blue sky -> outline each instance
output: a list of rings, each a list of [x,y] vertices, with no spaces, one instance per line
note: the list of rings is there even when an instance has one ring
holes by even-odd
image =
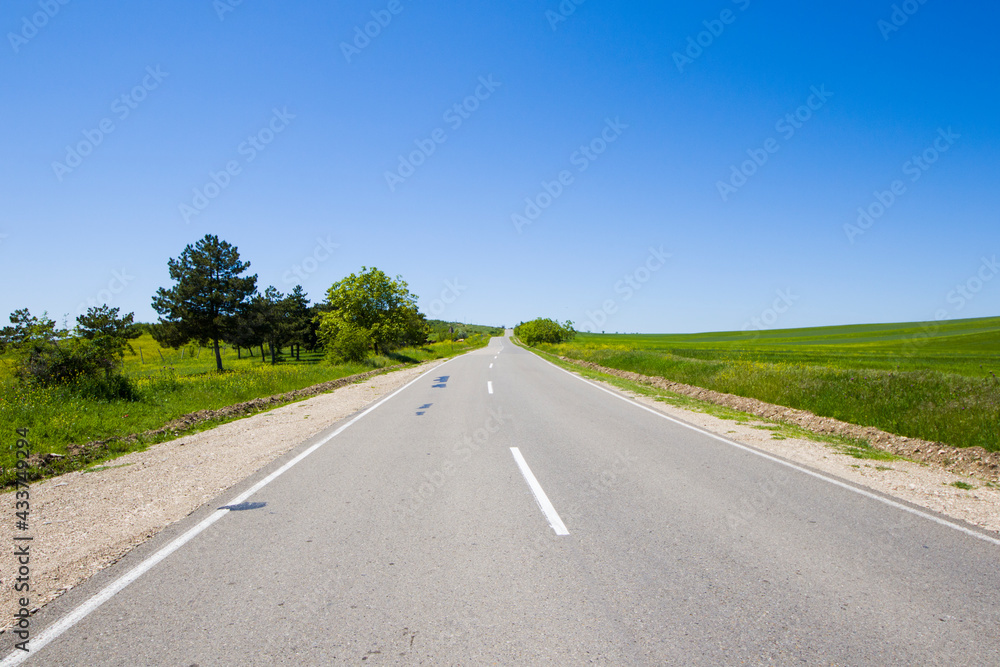
[[[572,319],[584,330],[690,332],[1000,315],[1000,280],[993,259],[1000,251],[1000,134],[996,84],[1000,79],[999,6],[985,3],[940,1],[811,3],[750,0],[678,3],[539,0],[509,5],[472,1],[453,8],[403,0],[305,2],[190,0],[181,3],[9,0],[2,9],[0,128],[0,314],[24,307],[73,320],[82,305],[106,301],[151,322],[154,290],[169,283],[166,261],[209,232],[236,244],[260,282],[287,291],[300,282],[314,301],[335,281],[367,264],[404,277],[430,317],[506,325],[538,316]]]

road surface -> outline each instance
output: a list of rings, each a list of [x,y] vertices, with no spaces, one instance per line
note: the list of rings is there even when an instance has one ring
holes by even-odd
[[[559,369],[498,337],[488,347],[449,361],[360,415],[335,425],[41,611],[32,621],[32,650],[25,665],[200,665],[455,664],[774,664],[923,665],[1000,664],[1000,543],[970,528],[889,501],[674,422]],[[2,644],[7,656],[13,647],[9,633]]]

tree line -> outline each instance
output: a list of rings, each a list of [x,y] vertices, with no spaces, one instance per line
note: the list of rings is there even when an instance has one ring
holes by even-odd
[[[285,345],[292,345],[297,358],[301,346],[311,350],[322,345],[331,361],[360,361],[370,353],[383,354],[399,346],[425,343],[428,330],[425,317],[417,310],[417,300],[401,277],[391,278],[378,268],[366,268],[333,284],[327,291],[325,302],[311,306],[300,285],[286,296],[271,285],[258,294],[256,275],[245,275],[251,263],[241,261],[237,248],[213,235],[207,235],[194,245],[188,245],[177,259],[169,259],[168,268],[174,286],[157,290],[152,305],[160,317],[153,330],[154,339],[172,348],[192,342],[213,347],[218,371],[223,371],[220,344],[227,343],[246,349],[269,347],[272,362],[276,361],[276,351]]]
[[[97,393],[126,399],[131,390],[121,371],[130,342],[146,327],[160,344],[174,349],[192,342],[213,348],[217,371],[224,371],[220,346],[228,343],[239,351],[259,349],[263,361],[267,350],[271,363],[277,363],[281,349],[288,345],[297,360],[302,350],[324,349],[330,362],[361,361],[370,354],[387,354],[397,347],[424,344],[430,331],[426,318],[417,308],[417,299],[400,276],[392,278],[377,268],[364,268],[331,285],[324,302],[311,305],[300,284],[286,295],[271,285],[259,293],[256,275],[247,274],[251,262],[241,260],[238,249],[215,235],[207,235],[167,262],[172,286],[159,288],[151,301],[160,318],[153,325],[134,324],[134,312],[121,316],[119,308],[93,307],[78,318],[74,329],[60,329],[45,315],[35,317],[25,308],[10,315],[11,325],[0,330],[0,353],[15,352],[16,374],[22,381],[44,385],[68,383],[91,387]]]

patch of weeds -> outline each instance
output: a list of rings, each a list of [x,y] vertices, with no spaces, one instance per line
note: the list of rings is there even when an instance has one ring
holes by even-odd
[[[963,490],[972,490],[976,488],[972,485],[968,483],[961,481],[955,481],[949,485]]]
[[[855,439],[841,438],[841,442],[833,445],[834,449],[840,453],[858,459],[865,460],[890,461],[901,460],[901,457],[886,451],[872,447],[868,441],[864,439]]]
[[[880,449],[871,446],[868,441],[862,438],[853,439],[843,438],[847,441],[839,444],[835,444],[833,448],[842,454],[858,459],[862,459],[874,461],[899,461],[902,457]]]
[[[884,466],[878,465],[874,466],[875,470],[883,471],[894,470],[896,469],[888,466]]]
[[[861,468],[861,466],[856,464],[850,464],[850,468],[851,467],[859,469]]]
[[[773,433],[771,439],[774,440],[787,440],[786,436],[777,433]]]

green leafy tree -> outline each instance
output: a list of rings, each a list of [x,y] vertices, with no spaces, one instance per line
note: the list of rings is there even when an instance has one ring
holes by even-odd
[[[169,275],[175,284],[171,289],[159,288],[151,305],[160,315],[160,322],[168,325],[169,339],[175,347],[193,340],[202,345],[212,342],[218,371],[223,371],[219,342],[232,330],[234,319],[247,301],[255,293],[257,276],[242,276],[251,263],[241,262],[237,248],[213,235],[207,235],[193,246],[188,244],[179,258],[168,260]]]
[[[321,327],[324,318],[337,317],[343,322],[366,331],[375,354],[387,352],[405,336],[407,325],[417,311],[417,297],[409,292],[407,283],[398,275],[394,280],[377,268],[362,267],[361,273],[352,274],[331,286],[327,293],[328,312],[320,315]],[[335,321],[327,330],[339,330],[340,324]]]
[[[319,322],[318,335],[319,341],[323,344],[328,360],[335,363],[346,362],[361,362],[367,357],[372,347],[372,341],[369,331],[357,325],[345,321],[338,312],[329,312],[322,315]]]
[[[529,322],[519,324],[514,330],[515,335],[528,345],[535,345],[541,343],[547,343],[554,344],[563,342],[573,339],[576,334],[572,322],[568,321],[561,325],[556,321],[545,318],[538,318]]]
[[[406,320],[403,333],[398,341],[399,344],[405,346],[419,346],[426,343],[431,330],[424,314],[419,312],[414,308],[407,313]]]

